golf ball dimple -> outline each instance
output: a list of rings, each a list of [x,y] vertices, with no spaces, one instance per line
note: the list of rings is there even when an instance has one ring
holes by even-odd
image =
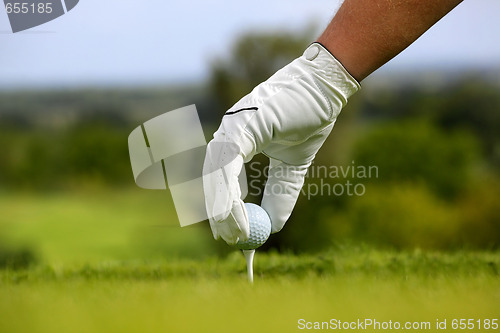
[[[250,250],[255,249],[259,247],[264,244],[269,237],[271,232],[271,223],[270,218],[266,211],[261,207],[255,204],[249,203],[244,203],[248,214],[250,233],[248,240],[244,242],[239,241],[236,245],[239,249],[246,250]]]

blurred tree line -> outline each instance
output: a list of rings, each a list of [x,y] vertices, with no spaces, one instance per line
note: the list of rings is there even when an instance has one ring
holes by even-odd
[[[379,177],[307,177],[306,189],[347,184],[363,184],[364,195],[308,195],[307,190],[299,199],[296,210],[282,232],[273,236],[265,246],[299,251],[320,249],[337,241],[360,242],[400,248],[497,248],[500,244],[500,102],[500,85],[471,74],[465,74],[442,86],[432,88],[414,79],[413,83],[378,86],[371,83],[354,96],[339,118],[332,134],[318,155],[314,166],[377,166]],[[95,183],[107,186],[134,186],[127,148],[127,138],[130,131],[144,121],[167,111],[190,104],[196,104],[205,127],[207,141],[220,121],[224,111],[255,86],[302,53],[311,39],[309,32],[302,35],[286,33],[250,34],[243,36],[236,42],[229,58],[214,60],[209,83],[199,85],[136,90],[19,92],[0,92],[0,190],[34,190],[39,191],[74,188],[84,184]],[[267,164],[266,157],[258,156],[255,160],[263,167]],[[260,195],[252,195],[248,200],[258,202]],[[263,186],[265,179],[260,173],[257,181]]]

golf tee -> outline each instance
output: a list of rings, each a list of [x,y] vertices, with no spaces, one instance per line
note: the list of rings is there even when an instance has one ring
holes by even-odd
[[[242,250],[243,253],[245,257],[247,265],[247,269],[248,279],[250,283],[253,283],[253,260],[255,252],[254,248],[253,250]]]

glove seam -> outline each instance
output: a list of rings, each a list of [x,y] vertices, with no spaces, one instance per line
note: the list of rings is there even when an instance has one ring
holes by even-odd
[[[335,63],[337,63],[343,72],[348,75],[349,79],[350,79],[355,83],[356,89],[355,93],[356,92],[361,89],[361,85],[359,81],[347,70],[340,60],[338,60],[332,52],[321,43],[316,41],[316,42],[311,43],[309,46],[316,44],[320,45],[322,49],[328,53],[333,59]]]
[[[311,78],[317,88],[318,88],[327,104],[328,108],[328,123],[327,125],[333,121],[332,116],[333,118],[333,108],[331,104],[331,102],[326,95],[326,94],[322,87],[318,84],[317,80],[314,75],[313,76],[311,72]],[[311,136],[315,134],[315,133],[311,135]]]

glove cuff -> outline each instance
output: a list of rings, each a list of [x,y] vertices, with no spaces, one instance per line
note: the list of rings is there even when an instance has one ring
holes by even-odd
[[[303,56],[306,60],[314,62],[318,69],[324,70],[324,78],[331,82],[335,82],[335,86],[346,100],[360,89],[361,87],[359,83],[345,68],[340,61],[336,59],[332,53],[320,43],[317,42],[313,43],[304,51]]]

